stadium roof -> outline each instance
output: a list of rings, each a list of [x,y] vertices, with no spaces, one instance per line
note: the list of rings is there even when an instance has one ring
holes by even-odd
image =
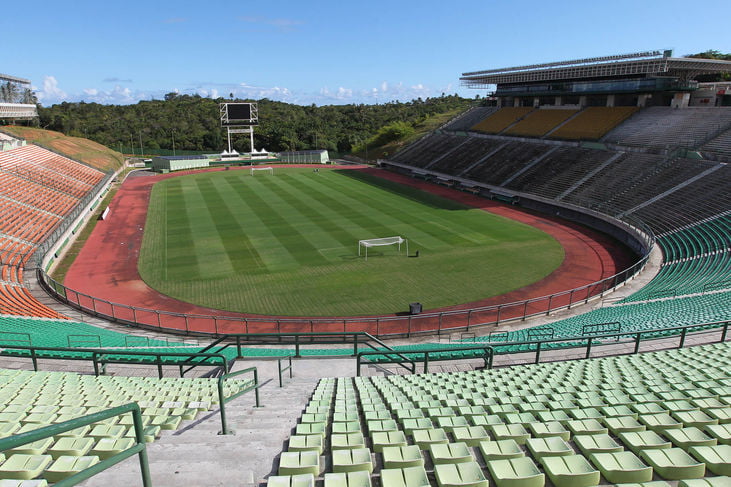
[[[30,80],[13,76],[0,73],[0,81],[9,81],[17,83],[30,84],[31,82]]]
[[[587,79],[654,75],[679,78],[683,80],[690,80],[701,74],[731,72],[731,62],[712,59],[688,58],[674,58],[671,51],[647,51],[635,53],[522,66],[478,71],[464,73],[460,79],[463,85],[472,88],[483,88],[489,85],[538,82],[545,81]]]

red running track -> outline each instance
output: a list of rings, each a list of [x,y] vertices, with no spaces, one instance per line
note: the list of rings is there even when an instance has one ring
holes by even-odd
[[[538,282],[503,295],[432,311],[450,311],[510,303],[522,303],[481,312],[444,314],[441,318],[430,316],[384,316],[377,320],[373,317],[324,318],[312,323],[317,317],[294,318],[235,313],[203,307],[169,297],[147,286],[139,276],[137,265],[152,184],[164,179],[179,176],[185,173],[130,177],[123,183],[111,204],[108,219],[99,222],[66,276],[67,299],[94,312],[143,325],[198,333],[347,332],[363,331],[379,335],[462,327],[469,324],[488,323],[540,312],[569,304],[569,295],[542,300],[524,305],[522,301],[585,286],[611,276],[627,268],[633,263],[632,254],[622,245],[604,234],[565,221],[378,169],[360,168],[372,174],[431,192],[535,227],[553,236],[565,249],[565,259],[558,269]],[[571,298],[574,303],[602,291],[597,287],[579,292]]]

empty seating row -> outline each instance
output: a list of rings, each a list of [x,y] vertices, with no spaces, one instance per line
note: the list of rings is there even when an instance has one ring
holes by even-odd
[[[382,487],[405,486],[497,486],[591,485],[702,479],[722,485],[731,479],[731,344],[723,344],[630,356],[543,364],[470,372],[321,380],[305,408],[285,450],[281,453],[277,475],[268,478],[271,485],[312,485],[318,477],[331,486],[369,486],[377,476]]]
[[[443,126],[443,130],[456,131],[466,131],[482,120],[486,118],[499,109],[496,107],[474,107],[447,124]]]
[[[534,110],[532,107],[506,107],[499,110],[473,126],[470,130],[491,134],[498,134],[524,117]]]
[[[577,114],[578,110],[574,109],[552,109],[545,108],[531,112],[518,122],[503,132],[503,135],[507,135],[531,137],[542,137],[571,117]]]
[[[637,107],[587,107],[574,117],[548,135],[551,138],[574,140],[598,140],[608,132],[631,116],[639,110]]]

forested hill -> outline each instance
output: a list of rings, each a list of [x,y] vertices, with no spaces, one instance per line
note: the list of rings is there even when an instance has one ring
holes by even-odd
[[[255,129],[255,148],[272,151],[324,149],[341,154],[363,151],[368,140],[374,158],[376,146],[383,146],[394,139],[405,140],[418,132],[432,129],[480,101],[451,95],[400,103],[394,102],[375,105],[358,105],[302,106],[264,99],[258,101],[260,126]],[[116,150],[142,146],[145,150],[172,149],[174,142],[176,150],[220,151],[226,146],[225,134],[219,123],[219,103],[228,100],[204,98],[196,95],[181,95],[171,92],[162,100],[142,101],[133,105],[105,105],[93,103],[63,103],[39,109],[40,127],[70,135],[88,138]],[[249,151],[248,136],[234,137],[234,147],[240,151]]]

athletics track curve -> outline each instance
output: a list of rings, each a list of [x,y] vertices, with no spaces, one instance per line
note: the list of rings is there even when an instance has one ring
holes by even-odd
[[[108,218],[99,222],[66,275],[67,299],[98,313],[147,326],[201,333],[236,333],[364,331],[374,334],[404,333],[406,318],[390,315],[379,323],[365,317],[360,320],[327,317],[314,328],[308,317],[298,319],[228,312],[199,306],[169,297],[147,286],[139,276],[137,265],[151,189],[156,181],[185,174],[184,172],[164,175],[128,177],[123,183],[111,203]],[[606,235],[554,217],[533,212],[379,169],[359,168],[374,175],[431,192],[535,227],[553,236],[565,248],[564,262],[552,274],[537,282],[512,292],[478,301],[429,311],[447,311],[511,303],[548,295],[594,283],[628,268],[634,262],[628,249]],[[568,304],[569,296],[563,296],[550,303],[543,301],[476,313],[465,321],[466,313],[446,315],[441,319],[424,317],[408,320],[409,331],[416,332],[490,322],[543,311],[550,305],[554,307]],[[593,289],[586,292],[594,295],[602,290]],[[245,325],[239,320],[254,319]],[[286,319],[287,323],[279,323],[277,318]],[[177,314],[157,313],[153,310]],[[222,171],[218,168],[207,171]]]

